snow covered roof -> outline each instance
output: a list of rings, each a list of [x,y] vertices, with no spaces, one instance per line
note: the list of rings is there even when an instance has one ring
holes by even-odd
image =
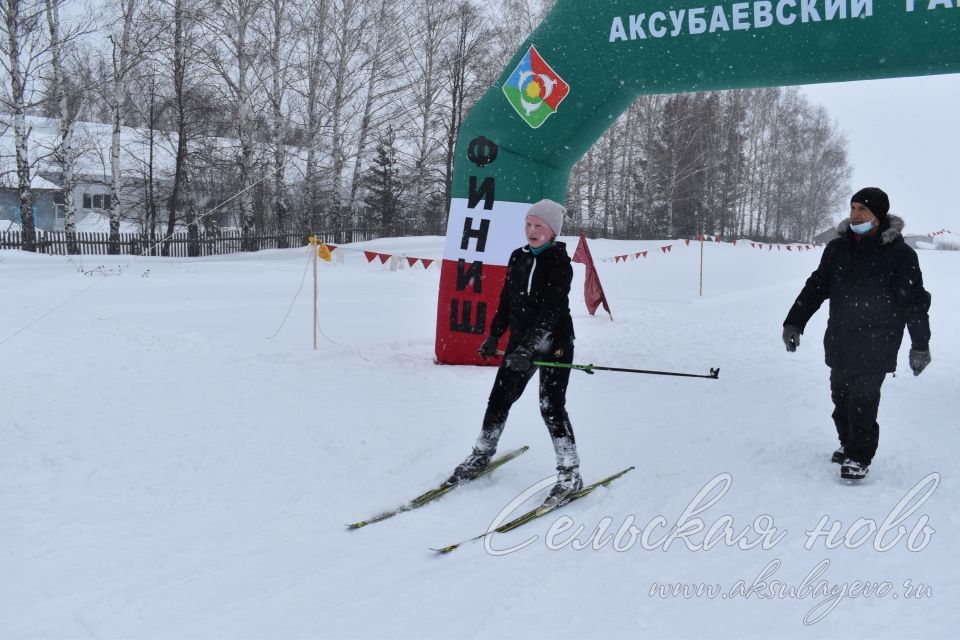
[[[77,122],[74,135],[74,145],[79,151],[74,172],[79,176],[106,179],[110,171],[110,150],[113,128],[108,124]],[[57,120],[29,115],[26,122],[30,129],[29,150],[30,160],[35,163],[34,172],[58,172],[51,155],[59,136]],[[121,174],[129,176],[140,176],[149,153],[149,130],[130,127],[121,127]],[[158,130],[153,132],[155,145],[152,151],[154,168],[172,175],[176,159],[177,134]],[[190,144],[193,151],[227,160],[235,155],[239,147],[238,140],[218,137],[192,139]],[[0,174],[14,170],[14,132],[5,115],[0,114]],[[293,183],[303,180],[305,150],[288,145],[287,182]]]
[[[30,187],[32,191],[48,190],[55,191],[61,189],[58,185],[36,174],[31,177]],[[11,189],[18,189],[18,181],[16,173],[4,170],[0,175],[0,188]]]

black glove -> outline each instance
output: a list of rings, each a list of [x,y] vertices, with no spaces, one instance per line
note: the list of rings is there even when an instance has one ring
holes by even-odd
[[[929,350],[924,350],[922,351],[910,348],[909,357],[909,364],[915,376],[918,376],[930,363],[932,358]]]
[[[800,328],[793,325],[785,325],[783,328],[782,338],[788,352],[795,352],[799,345],[801,332]]]
[[[485,360],[497,356],[497,348],[499,339],[493,335],[489,335],[484,340],[478,350],[479,355]]]
[[[516,372],[524,372],[530,369],[532,365],[532,352],[525,347],[520,346],[508,355],[505,361],[505,366]]]

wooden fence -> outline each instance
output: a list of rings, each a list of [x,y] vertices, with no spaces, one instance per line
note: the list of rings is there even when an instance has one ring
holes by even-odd
[[[274,230],[258,230],[251,233],[245,239],[240,231],[201,232],[192,240],[186,231],[177,232],[172,236],[152,239],[141,233],[120,233],[118,241],[111,243],[109,233],[77,232],[74,243],[78,252],[85,255],[105,255],[109,254],[181,257],[220,255],[248,250],[255,251],[285,247],[292,248],[305,246],[311,234],[306,232],[281,232]],[[330,244],[339,244],[364,241],[392,235],[406,235],[394,229],[389,233],[380,228],[355,228],[326,232],[317,232],[315,236]],[[56,255],[68,255],[69,243],[66,232],[36,231],[35,252]],[[0,232],[0,249],[24,249],[24,240],[22,232]]]

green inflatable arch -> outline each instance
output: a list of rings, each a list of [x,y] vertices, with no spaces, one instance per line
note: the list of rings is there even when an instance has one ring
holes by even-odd
[[[817,83],[960,72],[960,0],[759,0],[744,2],[609,0],[558,0],[552,12],[527,40],[464,121],[459,135],[439,292],[435,351],[438,363],[481,364],[475,352],[492,319],[510,251],[524,244],[522,221],[527,205],[543,198],[564,202],[570,168],[639,95]]]

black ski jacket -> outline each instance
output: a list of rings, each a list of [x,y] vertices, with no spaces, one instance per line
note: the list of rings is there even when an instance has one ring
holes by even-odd
[[[875,236],[857,237],[849,228],[849,220],[842,221],[837,230],[840,235],[825,247],[819,266],[808,279],[784,321],[784,326],[793,325],[803,330],[811,317],[826,299],[830,299],[828,324],[824,337],[825,359],[827,366],[851,373],[883,373],[896,371],[897,355],[907,326],[914,350],[928,350],[930,334],[928,314],[932,296],[924,289],[917,254],[901,237],[904,222],[898,216],[888,215]]]
[[[573,325],[569,305],[569,294],[573,273],[571,262],[564,243],[556,242],[538,256],[534,256],[528,245],[514,251],[509,258],[507,273],[496,313],[491,324],[490,334],[499,338],[509,329],[511,333],[506,353],[521,345],[536,353],[545,354],[550,353],[571,343],[574,337]]]

